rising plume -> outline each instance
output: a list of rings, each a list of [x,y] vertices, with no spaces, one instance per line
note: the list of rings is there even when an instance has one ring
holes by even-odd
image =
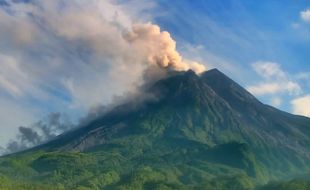
[[[176,43],[171,36],[169,32],[165,31],[161,31],[160,26],[148,23],[146,24],[137,24],[133,25],[131,30],[124,35],[124,39],[130,43],[130,45],[134,47],[138,52],[142,52],[142,56],[144,57],[146,62],[151,65],[156,65],[162,68],[167,68],[179,71],[185,71],[191,69],[198,73],[205,71],[205,67],[203,65],[196,62],[189,63],[185,62],[180,54],[176,49]]]

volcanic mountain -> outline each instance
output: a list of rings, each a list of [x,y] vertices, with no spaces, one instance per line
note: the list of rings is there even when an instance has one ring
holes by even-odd
[[[310,118],[289,114],[262,103],[238,84],[216,69],[197,75],[191,70],[184,72],[175,72],[147,87],[144,92],[148,97],[141,101],[133,101],[119,105],[86,125],[61,135],[52,141],[24,152],[6,157],[0,160],[0,172],[14,179],[21,179],[30,183],[35,183],[39,180],[47,188],[50,183],[59,183],[66,189],[84,188],[95,189],[236,189],[254,189],[254,185],[266,183],[271,180],[289,179],[300,176],[309,176],[310,166]],[[20,166],[15,165],[20,161]]]

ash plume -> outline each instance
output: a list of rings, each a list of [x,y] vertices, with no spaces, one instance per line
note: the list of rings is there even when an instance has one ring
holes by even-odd
[[[176,43],[171,36],[169,32],[165,31],[161,31],[160,26],[149,23],[145,24],[133,24],[131,31],[124,34],[124,39],[129,42],[131,46],[137,50],[137,52],[140,52],[142,56],[148,64],[152,65],[156,65],[162,68],[167,68],[178,71],[185,71],[191,69],[197,73],[201,73],[201,72],[205,71],[205,67],[201,64],[194,62],[191,63],[185,62],[180,54],[176,49]]]

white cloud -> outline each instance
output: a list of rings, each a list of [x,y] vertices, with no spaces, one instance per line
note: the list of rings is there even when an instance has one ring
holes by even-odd
[[[284,78],[286,74],[284,73],[279,64],[272,62],[268,62],[260,61],[252,64],[252,68],[254,69],[256,73],[265,78],[268,79],[275,78],[273,77],[280,78]]]
[[[296,95],[300,94],[302,90],[298,83],[292,82],[293,81],[289,81],[287,82],[270,82],[262,83],[252,86],[247,87],[248,90],[252,93],[256,95],[277,94],[278,93],[288,93],[291,95]]]
[[[302,97],[297,98],[291,101],[291,104],[293,109],[293,113],[306,116],[310,117],[310,94],[309,94],[307,95],[306,95]]]
[[[255,95],[259,95],[258,96],[271,94],[286,93],[290,95],[298,95],[302,93],[302,90],[300,86],[296,81],[292,80],[290,76],[285,72],[282,70],[279,64],[271,62],[264,62],[260,61],[253,64],[252,65],[254,71],[264,79],[263,82],[253,85],[247,87],[248,90]]]
[[[310,22],[310,9],[306,9],[308,10],[301,11],[300,14],[301,19],[306,22]]]

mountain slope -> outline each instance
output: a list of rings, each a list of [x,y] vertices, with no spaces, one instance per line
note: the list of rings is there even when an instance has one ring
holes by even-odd
[[[310,118],[292,115],[263,104],[239,85],[219,71],[215,69],[206,72],[198,76],[193,71],[174,73],[148,87],[144,92],[154,98],[147,99],[142,103],[130,102],[120,105],[87,125],[64,134],[50,142],[25,152],[5,158],[0,164],[0,171],[10,176],[21,169],[13,163],[22,161],[21,165],[28,175],[19,175],[20,178],[30,180],[42,179],[46,182],[58,182],[70,188],[87,183],[92,179],[102,181],[96,178],[97,174],[102,173],[109,176],[110,183],[98,187],[122,188],[145,189],[154,189],[163,187],[173,189],[211,187],[218,187],[218,189],[232,188],[231,183],[237,184],[235,189],[253,189],[255,183],[262,183],[272,179],[281,179],[303,174],[309,172],[310,160]],[[71,179],[63,181],[60,176]],[[76,151],[84,153],[71,153]]]

